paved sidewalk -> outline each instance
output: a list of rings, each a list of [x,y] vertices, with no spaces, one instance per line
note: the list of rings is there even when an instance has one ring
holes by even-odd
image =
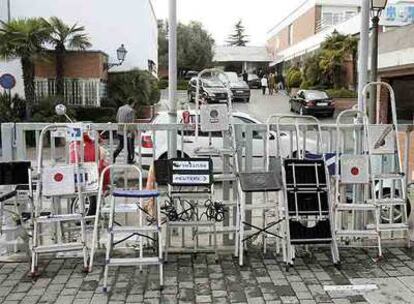
[[[27,277],[28,271],[28,264],[2,264],[0,270],[0,303],[92,303],[96,304],[111,303],[298,303],[308,304],[315,303],[414,303],[414,252],[410,249],[385,249],[385,259],[377,264],[373,261],[374,251],[369,254],[359,249],[341,249],[342,265],[340,271],[331,264],[329,249],[313,250],[312,256],[300,253],[295,262],[296,266],[287,273],[279,257],[275,258],[271,253],[264,258],[259,251],[251,250],[246,257],[246,266],[239,267],[236,259],[229,255],[221,255],[217,264],[214,260],[214,256],[209,254],[189,255],[170,255],[169,263],[165,265],[165,288],[159,292],[157,267],[145,268],[142,274],[137,267],[113,268],[110,273],[111,290],[108,295],[102,294],[102,284],[103,266],[97,266],[91,274],[83,274],[80,260],[74,259],[42,261],[41,277],[34,281]],[[328,294],[324,290],[324,285],[348,285],[352,283],[357,284],[375,283],[380,289],[369,292],[353,293],[336,292]]]

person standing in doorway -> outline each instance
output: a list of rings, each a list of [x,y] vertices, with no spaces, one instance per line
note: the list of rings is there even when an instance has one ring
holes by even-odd
[[[273,95],[275,88],[275,77],[273,73],[271,72],[269,75],[268,79],[269,93],[271,95]]]
[[[246,71],[245,69],[242,76],[243,76],[243,82],[244,80],[247,84],[248,80],[248,73]]]
[[[268,81],[267,76],[268,75],[264,74],[261,80],[261,84],[263,96],[264,95],[266,94],[266,90],[268,86]]]
[[[117,116],[118,129],[117,134],[118,140],[118,144],[117,148],[114,153],[113,158],[113,162],[115,163],[118,156],[124,147],[124,138],[126,135],[127,142],[128,160],[127,158],[128,164],[134,164],[134,146],[135,132],[134,127],[129,125],[125,126],[125,124],[130,124],[135,122],[135,112],[134,108],[136,104],[135,100],[133,98],[129,98],[128,103],[122,106],[118,109]]]

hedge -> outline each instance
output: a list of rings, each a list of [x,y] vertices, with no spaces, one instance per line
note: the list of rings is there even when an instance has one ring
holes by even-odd
[[[116,120],[116,116],[117,110],[116,108],[108,107],[74,107],[73,109],[75,112],[75,116],[77,121],[88,121],[98,123],[115,122]]]
[[[330,97],[335,98],[356,98],[357,96],[357,92],[355,92],[355,91],[343,88],[339,89],[330,89],[326,90],[326,91]]]

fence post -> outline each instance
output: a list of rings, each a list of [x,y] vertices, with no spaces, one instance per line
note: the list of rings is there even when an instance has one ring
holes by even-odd
[[[2,157],[2,161],[12,161],[14,158],[13,152],[14,136],[15,123],[5,123],[1,124],[1,139]]]

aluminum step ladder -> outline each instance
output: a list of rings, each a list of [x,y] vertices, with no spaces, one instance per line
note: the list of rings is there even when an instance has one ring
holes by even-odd
[[[134,267],[139,266],[140,270],[145,266],[156,265],[159,269],[159,275],[160,289],[162,289],[164,280],[163,273],[163,256],[162,245],[163,241],[161,229],[161,220],[160,207],[158,201],[160,194],[159,190],[142,190],[142,172],[138,166],[113,164],[107,167],[102,171],[97,204],[97,211],[95,219],[92,243],[91,256],[89,263],[89,271],[92,271],[98,239],[100,217],[104,210],[103,206],[104,194],[103,176],[108,171],[122,170],[126,172],[128,170],[137,171],[139,179],[139,185],[138,189],[111,189],[109,196],[110,203],[108,207],[109,218],[107,227],[106,240],[103,291],[108,293],[108,275],[110,267]],[[134,204],[125,204],[128,205],[136,205],[136,208],[130,208],[131,212],[138,215],[138,223],[135,225],[120,226],[115,224],[115,217],[117,213],[117,205],[122,204],[119,202],[128,199],[135,199],[139,201]],[[136,236],[139,250],[138,257],[119,258],[113,256],[114,247],[123,241],[131,238]],[[156,210],[155,220],[148,224],[144,223],[144,217],[149,215],[144,208],[144,199],[151,199],[155,200]],[[144,256],[144,240],[146,239],[153,241],[154,246],[157,246],[157,255],[153,256]],[[129,236],[120,240],[115,238],[125,236],[126,233]]]
[[[372,201],[371,155],[368,146],[369,139],[368,130],[368,118],[365,113],[355,110],[345,110],[337,116],[336,131],[337,136],[336,141],[335,176],[335,195],[334,199],[335,229],[338,241],[342,241],[348,244],[358,242],[364,247],[373,247],[363,243],[364,240],[374,240],[375,246],[378,250],[378,257],[382,257],[382,253],[380,229],[380,213],[376,200]]]
[[[283,230],[285,234],[283,239],[284,251],[284,259],[287,270],[293,265],[295,256],[295,246],[329,245],[331,249],[332,260],[335,265],[339,264],[339,255],[334,226],[334,219],[332,210],[331,189],[328,167],[323,152],[322,130],[319,120],[312,116],[276,115],[276,126],[278,137],[277,155],[279,156],[282,167],[283,193],[283,202],[278,206],[284,218]],[[289,149],[283,146],[282,137],[282,132],[290,132]],[[315,137],[313,141],[312,135]]]
[[[56,164],[48,165],[44,165],[43,159],[44,151],[44,143],[46,136],[49,132],[63,131],[65,133],[71,134],[71,139],[81,142],[80,148],[83,146],[83,128],[82,124],[56,124],[47,126],[40,132],[38,149],[37,174],[34,178],[37,178],[36,192],[32,212],[33,216],[32,221],[33,229],[31,249],[31,267],[30,274],[34,277],[38,276],[38,261],[41,254],[70,252],[77,251],[82,251],[84,271],[87,271],[88,251],[86,242],[85,197],[86,171],[82,171],[81,163],[78,157],[76,157],[75,163],[62,165]],[[66,242],[62,239],[63,227],[65,223],[72,223],[80,225],[80,237],[73,241],[71,237],[68,237]],[[66,199],[75,198],[76,196],[79,201],[79,209],[77,213],[62,213],[61,202],[62,198]],[[45,230],[55,228],[55,232],[60,231],[60,235],[55,233],[55,238],[48,241],[54,241],[54,243],[48,243],[42,242],[46,233],[50,237]],[[46,198],[51,198],[50,212],[44,212],[44,207]],[[79,155],[77,149],[78,145],[74,144],[75,154]],[[83,152],[81,148],[80,155],[83,160]],[[97,166],[95,175],[97,176]]]
[[[404,168],[401,153],[400,141],[398,133],[398,122],[397,118],[395,94],[391,86],[387,83],[375,82],[366,85],[362,94],[366,97],[369,88],[385,87],[390,92],[390,100],[392,115],[392,122],[388,125],[368,125],[368,146],[370,158],[371,170],[371,200],[368,202],[375,205],[380,208],[380,219],[379,230],[382,235],[388,231],[393,239],[395,232],[401,232],[410,245],[408,233],[407,194],[407,178],[404,172]]]

